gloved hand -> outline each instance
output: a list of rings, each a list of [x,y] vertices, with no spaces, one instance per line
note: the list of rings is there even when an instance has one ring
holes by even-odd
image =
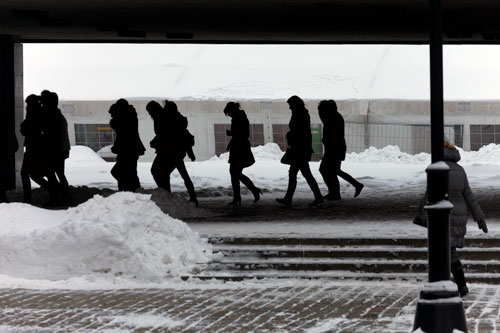
[[[477,221],[479,229],[480,229],[485,233],[489,232],[488,231],[488,229],[486,223],[484,219],[482,219]]]

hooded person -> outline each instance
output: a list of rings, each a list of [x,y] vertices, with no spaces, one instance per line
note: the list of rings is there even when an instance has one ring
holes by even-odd
[[[486,233],[488,232],[484,214],[481,208],[475,198],[468,182],[467,176],[463,168],[457,162],[461,159],[460,154],[456,147],[445,141],[443,161],[450,167],[449,175],[449,187],[448,191],[449,201],[454,205],[450,215],[450,232],[451,270],[461,296],[465,296],[468,292],[462,264],[457,253],[456,249],[464,247],[464,237],[467,230],[466,226],[468,217],[467,212],[467,208],[471,212],[473,219],[477,222],[479,229]],[[427,226],[427,217],[424,211],[424,206],[427,200],[427,191],[421,201],[417,214],[413,222],[418,225]]]
[[[327,200],[341,200],[340,187],[338,177],[342,178],[353,186],[355,190],[354,197],[359,195],[364,185],[345,172],[341,170],[341,165],[345,158],[347,149],[345,139],[345,124],[343,116],[339,112],[335,100],[322,100],[318,106],[319,116],[323,123],[323,136],[322,140],[325,148],[325,152],[321,161],[319,170],[329,191],[323,198]]]
[[[137,162],[139,157],[145,153],[145,148],[140,138],[138,128],[138,118],[135,108],[124,99],[119,99],[116,103],[111,106],[109,112],[112,118],[109,125],[115,130],[116,138],[111,151],[117,155],[115,164],[111,171],[114,178],[117,179],[119,191],[128,191],[135,192],[140,186],[140,182],[137,173]]]
[[[151,169],[151,173],[158,187],[162,188],[171,193],[170,179],[170,175],[176,168],[183,180],[189,195],[189,202],[193,202],[198,207],[198,202],[193,183],[189,175],[184,162],[185,155],[187,154],[193,162],[195,158],[192,148],[194,144],[194,138],[188,131],[188,119],[180,113],[175,102],[170,101],[166,101],[164,109],[157,101],[151,101],[147,104],[146,108],[153,120],[154,124],[155,137],[150,143],[151,148],[155,149],[157,154],[153,162]]]
[[[286,136],[288,147],[281,161],[281,163],[290,165],[289,172],[289,179],[287,191],[284,198],[276,198],[277,202],[288,207],[291,207],[294,193],[296,189],[298,172],[300,171],[307,182],[314,196],[315,200],[309,204],[312,206],[319,205],[324,201],[318,185],[310,169],[309,162],[313,154],[311,126],[309,113],[305,106],[304,102],[300,97],[293,95],[287,101],[292,114],[289,124],[289,131]]]

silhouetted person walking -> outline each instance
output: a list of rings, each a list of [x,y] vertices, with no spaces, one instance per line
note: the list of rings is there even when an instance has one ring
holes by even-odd
[[[456,251],[456,248],[461,248],[465,246],[464,239],[467,229],[468,210],[470,211],[474,219],[478,224],[479,229],[486,233],[488,232],[484,214],[473,194],[468,182],[467,176],[463,168],[457,163],[461,158],[458,150],[447,142],[445,142],[444,154],[443,159],[450,169],[449,173],[448,192],[449,199],[453,206],[450,216],[450,234],[451,270],[461,296],[465,296],[468,292],[462,264]],[[424,206],[427,200],[427,190],[422,200],[421,200],[417,214],[414,220],[415,224],[427,227],[427,216],[424,211]]]
[[[339,181],[337,175],[354,186],[355,190],[354,198],[359,195],[364,186],[347,173],[341,170],[341,164],[346,155],[345,129],[345,125],[343,117],[338,111],[335,101],[331,100],[323,100],[318,104],[319,116],[323,123],[323,143],[325,148],[325,152],[321,162],[319,170],[330,192],[323,198],[327,200],[341,200]]]
[[[48,174],[48,164],[47,157],[44,151],[43,138],[43,125],[45,121],[44,111],[41,104],[40,96],[32,94],[26,98],[26,116],[24,120],[20,125],[20,132],[25,138],[24,142],[25,150],[23,158],[23,163],[21,169],[21,177],[23,188],[24,202],[32,204],[31,191],[31,183],[30,178],[50,193],[52,191],[48,181],[43,178]]]
[[[61,185],[56,176],[56,167],[57,161],[60,155],[63,143],[62,144],[61,125],[62,127],[61,113],[57,106],[57,95],[54,96],[52,92],[45,90],[42,91],[40,96],[41,100],[41,105],[43,109],[42,134],[42,155],[44,174],[48,181],[49,201],[47,205],[52,206],[59,204],[63,195],[61,189]]]
[[[184,159],[187,153],[193,162],[195,158],[192,148],[194,144],[194,138],[187,129],[188,123],[187,118],[182,115],[178,110],[177,105],[171,101],[166,101],[164,109],[158,102],[152,101],[147,104],[146,108],[154,122],[155,138],[151,141],[150,146],[155,149],[157,155],[152,165],[151,172],[155,181],[159,187],[171,193],[170,178],[171,174],[176,168],[183,180],[189,195],[189,201],[194,203],[198,207],[198,202],[193,184],[185,166]]]
[[[128,191],[135,192],[140,186],[140,182],[137,173],[137,162],[139,157],[145,153],[145,148],[141,141],[138,130],[138,118],[135,108],[124,99],[119,99],[116,103],[111,106],[109,112],[111,116],[110,125],[116,132],[116,138],[111,151],[117,155],[115,164],[111,171],[114,178],[117,179],[119,191]]]
[[[254,164],[255,160],[251,150],[249,138],[249,122],[245,113],[240,107],[239,103],[229,102],[226,106],[224,110],[225,115],[231,117],[231,130],[227,130],[226,133],[231,139],[227,147],[229,151],[229,158],[231,182],[233,191],[233,199],[228,205],[241,205],[240,182],[244,184],[252,193],[254,197],[254,203],[258,202],[262,193],[260,189],[256,187],[250,179],[242,173],[243,169]]]
[[[311,159],[313,151],[312,146],[312,138],[310,124],[310,117],[308,112],[302,99],[297,96],[292,96],[287,100],[292,114],[289,124],[289,131],[286,136],[288,147],[282,162],[286,164],[290,164],[289,173],[289,179],[288,188],[285,197],[281,199],[276,199],[277,202],[290,207],[292,203],[292,199],[297,185],[297,175],[300,170],[306,180],[314,195],[315,199],[310,205],[318,205],[324,201],[317,183],[312,174],[308,163]]]
[[[69,158],[70,148],[70,143],[68,133],[68,125],[66,120],[60,109],[58,107],[58,95],[54,92],[50,92],[47,98],[45,107],[46,109],[47,116],[53,124],[49,125],[49,129],[54,132],[54,137],[58,136],[57,142],[58,146],[54,148],[53,157],[51,161],[51,168],[56,175],[59,183],[59,190],[58,188],[60,202],[66,204],[72,201],[69,188],[69,184],[65,175],[65,160]]]
[[[15,189],[15,153],[19,147],[13,128],[10,127],[8,117],[5,109],[0,109],[0,202],[9,202],[6,193],[6,191]]]

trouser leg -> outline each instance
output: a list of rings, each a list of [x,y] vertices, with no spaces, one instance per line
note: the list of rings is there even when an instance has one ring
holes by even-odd
[[[307,163],[306,161],[305,163],[301,165],[300,170],[302,174],[306,180],[314,195],[315,199],[322,199],[322,196],[318,185],[316,181],[311,172],[308,161]]]
[[[140,183],[137,174],[137,164],[138,156],[122,156],[118,155],[115,165],[111,171],[113,176],[118,182],[118,189],[121,191],[130,191],[134,192],[136,190],[140,187]]]
[[[295,192],[297,184],[297,175],[299,170],[299,166],[296,164],[291,164],[289,170],[289,179],[287,191],[285,195],[285,199],[289,201],[291,201]]]
[[[26,203],[30,203],[32,202],[31,191],[30,170],[30,164],[29,155],[28,157],[25,153],[20,173],[21,174],[21,178],[23,189],[24,202]]]
[[[236,166],[232,164],[230,164],[230,170],[231,181],[233,192],[233,198],[236,199],[241,199],[240,190],[240,180],[242,173],[243,168],[239,166]]]
[[[362,184],[359,182],[350,175],[340,169],[340,164],[339,162],[339,167],[337,173],[338,177],[339,176],[349,183],[355,187],[358,187]]]
[[[340,185],[337,176],[337,168],[336,163],[329,158],[325,155],[321,162],[319,170],[328,189],[328,196],[340,199]],[[339,165],[340,168],[340,162]]]
[[[461,296],[465,296],[468,292],[468,289],[466,283],[462,264],[456,252],[456,248],[452,246],[451,251],[451,271],[457,285],[457,287]]]
[[[197,198],[196,197],[196,195],[193,183],[192,182],[185,166],[185,164],[183,160],[181,160],[177,163],[176,167],[183,180],[191,199]]]

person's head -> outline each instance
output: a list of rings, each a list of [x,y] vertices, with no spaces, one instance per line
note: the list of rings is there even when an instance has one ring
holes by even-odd
[[[118,109],[117,105],[116,104],[116,103],[111,105],[109,111],[108,111],[112,118],[113,118],[117,115]]]
[[[40,102],[40,96],[38,96],[34,94],[30,94],[25,100],[26,104],[39,104]]]
[[[235,116],[237,112],[241,110],[240,108],[240,104],[235,102],[228,102],[223,111],[226,116],[233,117]]]
[[[43,107],[48,107],[49,103],[50,97],[51,92],[48,90],[43,90],[40,95],[40,97],[41,103]]]
[[[146,109],[150,116],[154,118],[157,115],[163,110],[162,106],[157,102],[155,101],[151,101],[146,105]]]
[[[305,104],[303,100],[299,97],[295,95],[293,96],[291,96],[287,101],[291,110],[294,111],[305,109]]]
[[[53,108],[57,108],[58,104],[58,97],[57,93],[53,92],[51,92],[49,93],[47,101],[48,107]]]
[[[318,107],[319,115],[321,120],[323,121],[328,117],[332,115],[333,113],[338,111],[336,102],[333,100],[323,100],[319,103]]]
[[[165,105],[164,109],[169,113],[176,113],[180,112],[178,110],[177,104],[175,102],[167,100],[165,103]]]
[[[34,94],[30,94],[25,100],[26,104],[26,109],[27,113],[31,113],[32,110],[41,110],[40,98],[41,97]]]
[[[129,105],[128,101],[125,99],[122,98],[116,101],[118,102],[114,103],[116,104],[118,108],[122,109],[126,109]]]

